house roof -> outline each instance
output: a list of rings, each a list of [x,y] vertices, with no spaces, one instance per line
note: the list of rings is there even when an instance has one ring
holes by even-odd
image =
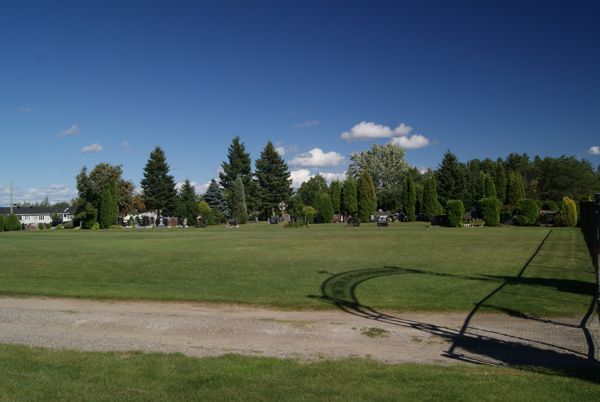
[[[75,209],[74,207],[42,207],[20,206],[14,206],[13,209],[13,213],[17,215],[44,215],[49,214],[51,215],[55,213],[59,214],[68,213],[73,214]],[[10,207],[0,207],[0,215],[7,215],[11,213]]]

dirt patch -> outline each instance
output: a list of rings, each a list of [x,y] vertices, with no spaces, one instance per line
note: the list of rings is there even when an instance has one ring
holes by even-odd
[[[589,360],[590,346],[576,318],[566,318],[534,321],[497,314],[478,314],[467,331],[458,337],[467,313],[385,313],[380,320],[375,317],[366,318],[339,310],[325,311],[284,311],[240,306],[188,303],[126,302],[44,298],[0,298],[0,342],[13,344],[92,351],[178,352],[191,356],[215,356],[229,353],[313,360],[353,357],[367,357],[387,363],[411,362],[445,364],[465,362],[515,363],[511,360],[521,356],[538,357],[542,360],[578,364]],[[587,330],[598,334],[597,320],[592,320],[596,327]]]

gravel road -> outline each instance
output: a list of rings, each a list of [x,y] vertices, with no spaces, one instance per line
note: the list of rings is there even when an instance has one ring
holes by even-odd
[[[598,338],[598,318],[590,320],[586,331],[578,327],[580,318],[526,319],[497,314],[478,314],[469,321],[469,326],[458,336],[466,318],[467,313],[393,313],[353,314],[339,310],[323,311],[286,311],[231,305],[167,302],[107,301],[49,298],[6,298],[0,298],[0,343],[89,351],[113,351],[178,352],[191,356],[214,356],[232,353],[254,356],[267,356],[308,360],[366,357],[388,363],[410,362],[443,364],[478,362],[496,364],[535,363],[549,365],[580,365],[591,361],[596,352],[593,340]]]

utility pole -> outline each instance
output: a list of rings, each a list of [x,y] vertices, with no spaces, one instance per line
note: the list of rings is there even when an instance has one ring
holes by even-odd
[[[11,179],[10,186],[10,210],[11,216],[13,213],[13,183]]]

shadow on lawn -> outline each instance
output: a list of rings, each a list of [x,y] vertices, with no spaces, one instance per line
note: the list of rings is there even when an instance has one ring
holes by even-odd
[[[569,376],[600,383],[600,363],[595,358],[595,347],[594,340],[587,326],[594,310],[595,302],[594,291],[583,282],[568,280],[540,278],[522,278],[524,272],[542,248],[551,232],[550,230],[536,250],[515,277],[471,276],[433,272],[419,269],[398,267],[389,267],[355,270],[333,275],[321,284],[321,295],[312,297],[333,304],[345,312],[365,318],[385,323],[407,327],[439,336],[451,342],[451,346],[444,355],[448,358],[477,364],[494,365],[500,364]],[[356,296],[356,290],[359,285],[369,280],[386,276],[407,274],[442,276],[468,280],[491,281],[499,283],[497,287],[475,304],[465,319],[460,329],[451,328],[402,318],[383,313],[361,303]],[[591,302],[580,323],[576,325],[538,318],[519,311],[495,306],[488,303],[491,298],[501,292],[507,285],[519,284],[527,286],[547,286],[562,291],[591,295]],[[528,338],[472,327],[470,322],[482,306],[494,308],[515,317],[541,322],[551,326],[552,331],[560,331],[563,327],[580,328],[585,337],[587,346],[587,354],[562,346]]]

